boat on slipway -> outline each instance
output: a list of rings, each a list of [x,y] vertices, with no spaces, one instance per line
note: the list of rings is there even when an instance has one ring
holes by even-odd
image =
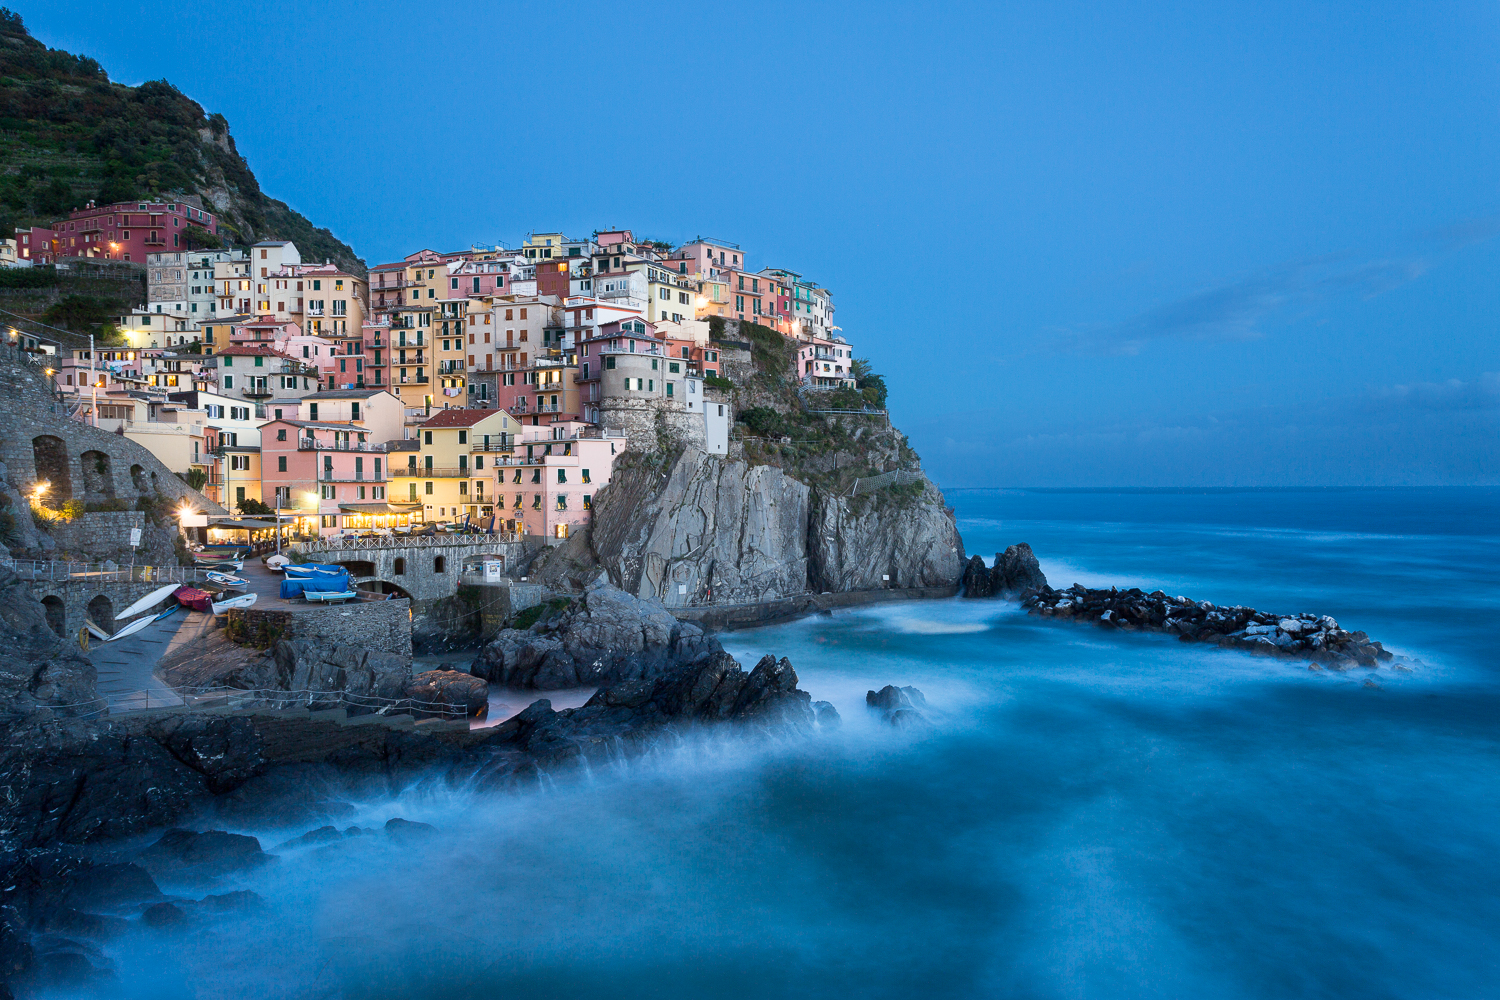
[[[115,620],[118,621],[130,618],[155,606],[179,589],[180,584],[172,583],[158,588],[130,605],[115,616]]]
[[[235,608],[248,608],[256,603],[259,594],[253,593],[237,594],[221,601],[215,600],[210,600],[210,607],[213,614],[218,615],[224,614]]]

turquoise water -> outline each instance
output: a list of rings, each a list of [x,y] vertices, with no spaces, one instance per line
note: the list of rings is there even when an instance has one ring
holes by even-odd
[[[791,657],[807,690],[838,705],[844,728],[806,741],[717,735],[505,796],[423,786],[364,797],[350,821],[366,826],[400,814],[441,828],[429,845],[403,849],[368,840],[323,853],[293,853],[241,883],[268,896],[272,909],[189,943],[134,936],[111,946],[126,996],[556,997],[1473,998],[1500,994],[1500,671],[1490,627],[1500,609],[1500,489],[1330,492],[1116,493],[952,492],[968,550],[989,556],[1009,542],[1030,541],[1053,584],[1129,584],[1276,611],[1327,613],[1425,664],[1413,672],[1311,672],[1303,665],[1028,618],[1012,604],[961,600],[880,606],[725,637],[743,663],[769,651]],[[896,732],[866,715],[863,692],[886,683],[914,684],[928,695],[930,729]]]

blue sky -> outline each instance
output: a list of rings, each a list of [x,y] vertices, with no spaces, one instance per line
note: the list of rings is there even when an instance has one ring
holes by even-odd
[[[750,5],[266,3],[9,3],[46,44],[92,55],[123,83],[165,77],[212,111],[221,111],[265,190],[335,231],[372,264],[426,246],[444,250],[558,228],[573,234],[616,225],[675,242],[705,234],[741,243],[753,266],[789,266],[831,287],[845,334],[889,379],[893,416],[941,485],[1367,485],[1500,483],[1500,9],[1491,4],[1216,4]]]

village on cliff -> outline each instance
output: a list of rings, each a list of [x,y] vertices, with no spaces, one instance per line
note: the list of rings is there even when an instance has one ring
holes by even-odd
[[[573,239],[561,233],[532,233],[516,249],[479,245],[457,252],[419,251],[358,276],[327,262],[304,262],[292,242],[269,239],[241,249],[190,250],[195,242],[217,243],[215,216],[189,197],[177,202],[89,205],[46,228],[18,229],[0,264],[145,270],[146,302],[117,319],[109,336],[87,344],[38,325],[10,329],[11,344],[46,357],[53,388],[75,419],[134,440],[213,502],[205,541],[232,539],[214,528],[276,513],[297,537],[408,531],[424,525],[477,527],[489,532],[563,540],[589,522],[596,492],[610,481],[615,459],[663,427],[709,454],[728,453],[735,414],[731,397],[736,364],[749,368],[750,346],[724,330],[773,331],[789,341],[787,380],[799,389],[857,389],[855,352],[835,324],[829,290],[785,267],[751,270],[746,252],[732,242],[699,238],[676,247],[615,229]]]

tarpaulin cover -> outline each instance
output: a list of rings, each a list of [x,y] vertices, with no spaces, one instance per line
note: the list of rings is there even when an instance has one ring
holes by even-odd
[[[187,586],[181,586],[173,593],[173,597],[182,605],[201,612],[209,612],[211,608],[211,596],[208,592]]]
[[[301,578],[283,580],[280,586],[280,597],[285,600],[302,596],[304,591],[337,593],[349,590],[349,576],[346,572],[336,576],[320,574]]]

